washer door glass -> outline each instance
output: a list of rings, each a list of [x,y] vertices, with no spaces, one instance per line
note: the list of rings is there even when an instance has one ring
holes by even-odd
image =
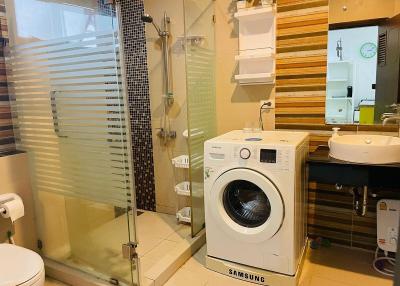
[[[274,236],[280,228],[284,220],[284,207],[282,198],[279,190],[273,182],[276,178],[271,174],[266,171],[262,173],[255,170],[244,168],[233,168],[222,173],[214,182],[211,188],[206,190],[207,217],[220,228],[236,239],[246,242],[252,242],[256,243],[267,240]]]
[[[242,226],[252,228],[257,227],[265,223],[270,216],[271,210],[271,205],[269,200],[265,193],[255,184],[246,180],[236,180],[229,183],[226,187],[223,194],[223,203],[225,210],[231,219]]]

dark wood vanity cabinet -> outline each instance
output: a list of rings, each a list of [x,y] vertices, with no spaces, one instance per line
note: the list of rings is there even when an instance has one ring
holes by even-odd
[[[334,159],[329,157],[329,148],[326,146],[320,146],[313,152],[309,154],[308,163],[309,181],[315,181],[320,183],[333,184],[337,184],[347,186],[353,186],[357,187],[366,186],[373,188],[400,188],[400,164],[370,165],[347,162]]]

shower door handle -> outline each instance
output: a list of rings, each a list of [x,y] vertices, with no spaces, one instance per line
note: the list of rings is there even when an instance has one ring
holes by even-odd
[[[50,96],[51,104],[52,115],[53,125],[54,131],[59,138],[67,138],[67,136],[61,135],[59,128],[59,124],[57,107],[56,98],[55,96],[57,91],[53,91],[55,90],[49,92]]]

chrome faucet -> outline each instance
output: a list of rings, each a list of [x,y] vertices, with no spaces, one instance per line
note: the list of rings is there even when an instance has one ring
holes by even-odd
[[[341,62],[343,59],[343,51],[342,40],[341,38],[337,41],[336,52],[337,52],[337,56]]]
[[[382,123],[384,125],[388,124],[390,122],[394,122],[398,124],[399,126],[399,132],[398,134],[400,138],[400,104],[393,104],[388,107],[390,107],[396,112],[390,113],[383,113],[381,117]]]

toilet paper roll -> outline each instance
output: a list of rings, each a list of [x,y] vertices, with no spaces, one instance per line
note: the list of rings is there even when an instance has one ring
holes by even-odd
[[[15,194],[7,194],[3,195],[0,195],[0,209],[2,209],[1,216],[4,218],[10,218],[13,223],[18,219],[24,216],[24,207],[22,199],[17,195]]]

